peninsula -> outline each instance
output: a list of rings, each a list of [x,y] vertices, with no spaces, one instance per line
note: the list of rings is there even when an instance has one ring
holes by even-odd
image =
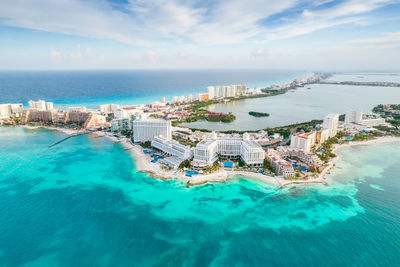
[[[206,87],[207,93],[196,96],[176,97],[170,102],[163,98],[158,102],[121,108],[118,104],[102,104],[98,110],[88,110],[84,107],[71,107],[66,110],[55,110],[52,102],[39,101],[29,101],[29,109],[24,109],[22,104],[1,104],[1,125],[24,125],[24,127],[43,127],[54,130],[60,130],[72,136],[79,134],[92,133],[118,142],[130,151],[136,162],[137,170],[149,173],[152,177],[164,179],[179,179],[186,182],[188,186],[212,182],[224,182],[233,177],[243,176],[282,186],[293,183],[323,183],[325,174],[333,167],[336,157],[335,150],[341,146],[349,145],[399,141],[399,105],[380,105],[374,108],[374,115],[365,115],[357,110],[349,111],[342,115],[336,114],[327,114],[322,120],[318,120],[256,131],[229,131],[213,132],[205,130],[182,128],[179,123],[200,120],[228,123],[236,118],[232,113],[217,113],[204,109],[208,105],[239,100],[247,98],[271,96],[281,94],[294,87],[317,82],[329,75],[316,74],[310,77],[299,79],[291,83],[270,86],[262,89],[247,89],[245,85]],[[249,115],[260,117],[270,114],[252,111]],[[48,145],[50,149],[66,139]]]

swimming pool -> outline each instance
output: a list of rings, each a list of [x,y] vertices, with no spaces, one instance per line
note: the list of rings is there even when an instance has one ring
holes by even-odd
[[[196,175],[199,173],[196,171],[186,171],[185,173],[187,174],[185,175],[191,177],[192,175]]]
[[[225,167],[233,167],[233,162],[224,162],[223,165]]]

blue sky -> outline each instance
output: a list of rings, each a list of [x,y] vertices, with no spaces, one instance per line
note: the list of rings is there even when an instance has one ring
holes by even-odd
[[[308,0],[304,1],[290,0],[234,0],[228,1],[130,0],[1,0],[0,5],[0,69],[153,69],[198,68],[247,68],[329,70],[399,70],[400,53],[400,0]]]

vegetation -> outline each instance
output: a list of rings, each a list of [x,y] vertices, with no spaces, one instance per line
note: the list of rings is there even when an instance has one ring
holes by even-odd
[[[194,122],[200,120],[204,120],[212,122],[221,122],[228,123],[234,121],[236,118],[236,116],[231,113],[225,114],[226,113],[221,113],[205,112],[203,113],[195,113],[191,115],[184,120],[185,123],[189,123]]]
[[[209,173],[214,172],[218,170],[219,170],[220,166],[217,160],[213,165],[205,168],[204,171]]]
[[[190,166],[190,160],[185,160],[181,162],[178,168],[179,169],[189,168]]]
[[[352,139],[354,141],[364,141],[369,140],[374,138],[376,136],[373,134],[364,133],[361,133],[354,135]]]
[[[196,146],[198,142],[193,141],[185,139],[175,138],[177,137],[172,137],[173,139],[174,140],[178,142],[183,145],[194,147]]]
[[[392,125],[397,127],[400,126],[400,120],[388,120],[388,124],[389,123]]]
[[[120,132],[122,133],[121,134],[127,137],[131,137],[133,134],[132,130],[124,130]]]
[[[114,119],[114,113],[109,113],[106,118],[106,121],[109,122],[113,119]]]
[[[338,143],[339,139],[336,137],[330,137],[323,143],[322,143],[320,148],[324,150],[322,153],[317,154],[320,159],[326,162],[328,162],[330,158],[336,157],[336,153],[335,155],[332,151],[333,149],[333,145]]]
[[[276,170],[272,166],[265,158],[264,161],[263,168],[268,170],[276,175],[278,175]]]
[[[248,114],[255,117],[267,117],[271,115],[269,113],[265,113],[261,112],[250,111]]]
[[[141,146],[144,148],[150,148],[151,146],[151,141],[148,141],[140,143],[140,147]]]

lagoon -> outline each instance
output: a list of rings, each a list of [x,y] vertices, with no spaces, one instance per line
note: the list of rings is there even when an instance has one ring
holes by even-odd
[[[212,105],[207,108],[211,111],[228,113],[231,112],[236,116],[235,122],[227,123],[200,121],[181,124],[187,127],[214,130],[218,131],[229,130],[257,130],[271,127],[282,126],[296,123],[309,121],[315,119],[321,119],[329,113],[334,113],[343,114],[349,110],[360,110],[366,113],[370,113],[373,107],[379,104],[388,103],[400,103],[400,87],[383,87],[361,86],[336,85],[326,84],[312,84],[305,87],[296,89],[285,94],[269,97],[257,98],[234,101],[229,103]],[[270,113],[270,117],[253,117],[247,113],[251,111]]]

